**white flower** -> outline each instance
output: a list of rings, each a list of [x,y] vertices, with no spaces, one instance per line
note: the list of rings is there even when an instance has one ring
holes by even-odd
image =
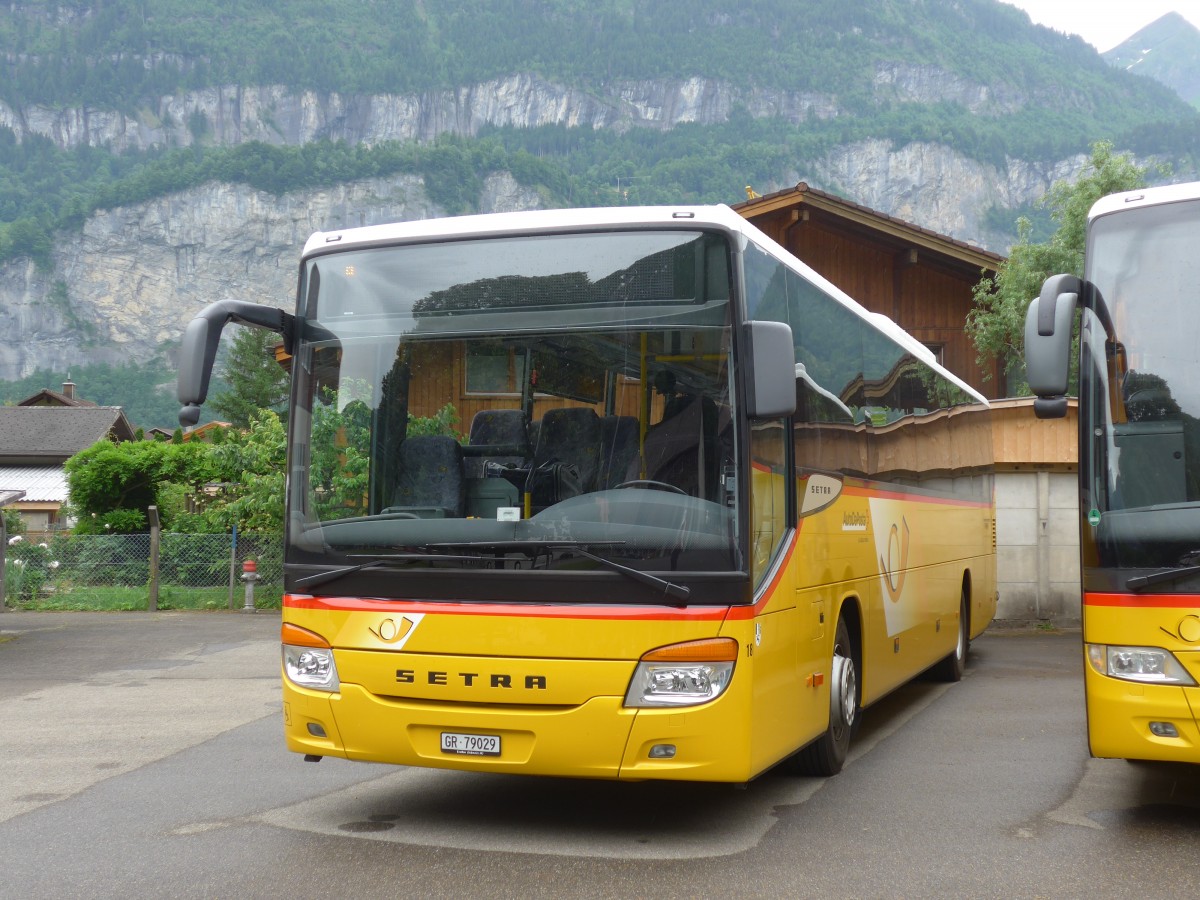
[[[58,560],[54,560],[49,563],[49,568],[56,569],[60,566],[60,562]]]
[[[16,535],[8,540],[8,545],[13,546],[23,541],[23,537],[20,535]]]
[[[44,549],[48,549],[48,544],[44,542],[38,544],[38,547]]]

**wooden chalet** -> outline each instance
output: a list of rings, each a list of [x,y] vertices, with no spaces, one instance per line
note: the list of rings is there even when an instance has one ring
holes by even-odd
[[[791,188],[736,204],[732,208],[817,272],[872,311],[886,315],[932,350],[940,362],[990,399],[1004,396],[1007,392],[1001,365],[979,366],[974,347],[963,327],[973,303],[972,289],[985,274],[994,274],[1005,257],[854,203],[801,183]]]

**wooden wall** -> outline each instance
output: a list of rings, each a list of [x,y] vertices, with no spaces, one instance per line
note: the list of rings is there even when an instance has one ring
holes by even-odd
[[[813,269],[871,311],[886,314],[925,345],[942,347],[942,364],[990,399],[1004,396],[1005,384],[997,367],[990,365],[985,369],[977,363],[975,349],[964,329],[966,317],[973,305],[972,287],[981,279],[981,269],[931,250],[909,246],[894,236],[859,226],[847,225],[821,210],[806,210],[807,218],[792,218],[792,209],[752,218],[753,223]]]

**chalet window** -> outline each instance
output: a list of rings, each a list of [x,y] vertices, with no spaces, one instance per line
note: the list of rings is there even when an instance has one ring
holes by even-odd
[[[520,393],[524,378],[525,359],[524,354],[518,355],[511,349],[498,343],[472,343],[466,347],[465,359],[466,389],[468,393],[508,394]]]

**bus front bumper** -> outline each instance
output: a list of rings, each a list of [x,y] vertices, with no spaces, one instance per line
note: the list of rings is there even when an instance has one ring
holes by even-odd
[[[331,694],[297,687],[285,679],[283,708],[287,749],[303,754],[411,766],[566,777],[638,780],[658,779],[741,783],[749,779],[746,729],[733,723],[733,705],[719,701],[687,709],[625,709],[621,697],[597,697],[572,707],[474,706],[379,697],[357,685],[343,683],[339,692]],[[444,747],[443,735],[498,737],[499,755],[470,752],[448,752]]]
[[[1135,683],[1101,675],[1085,666],[1089,742],[1092,755],[1097,757],[1193,763],[1200,763],[1200,688]]]

